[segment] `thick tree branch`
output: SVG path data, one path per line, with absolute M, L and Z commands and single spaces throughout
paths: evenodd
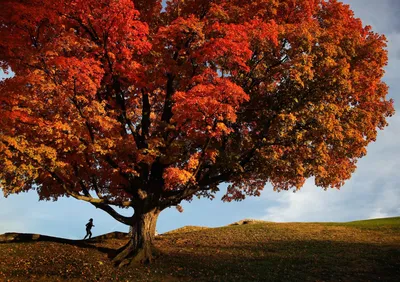
M 202 177 L 202 179 L 197 179 L 197 185 L 180 190 L 172 191 L 164 191 L 162 194 L 163 198 L 162 205 L 166 207 L 170 205 L 175 205 L 179 204 L 182 200 L 186 199 L 192 196 L 196 193 L 200 191 L 205 191 L 211 189 L 211 185 L 217 185 L 221 183 L 229 180 L 237 172 L 231 169 L 214 176 L 211 176 L 209 173 Z M 250 162 L 259 148 L 266 145 L 275 145 L 273 144 L 265 144 L 261 139 L 255 146 L 241 156 L 238 164 L 243 168 Z M 272 119 L 267 121 L 264 128 L 267 132 L 272 123 Z M 209 144 L 209 139 L 203 149 L 204 153 Z M 197 171 L 200 169 L 198 166 Z
M 149 135 L 150 119 L 150 104 L 148 94 L 144 91 L 146 90 L 142 89 L 142 123 L 141 121 L 142 129 L 142 135 L 143 139 L 147 139 L 148 135 Z
M 93 198 L 89 193 L 85 193 L 86 195 L 84 196 L 77 193 L 67 188 L 68 187 L 64 184 L 63 183 L 63 188 L 67 194 L 79 200 L 85 201 L 90 203 L 93 204 L 100 204 L 113 205 L 121 207 L 130 207 L 133 203 L 129 201 L 112 201 L 105 199 L 101 199 Z
M 88 202 L 97 208 L 101 209 L 106 212 L 119 222 L 129 225 L 132 221 L 132 217 L 123 216 L 114 210 L 110 205 L 113 205 L 121 207 L 131 207 L 133 202 L 127 201 L 120 201 L 122 202 L 114 201 L 110 201 L 106 199 L 97 199 L 92 197 L 89 193 L 86 188 L 84 189 L 85 197 L 69 189 L 58 176 L 51 172 L 52 171 L 46 170 L 54 176 L 55 176 L 58 182 L 63 182 L 59 184 L 61 184 L 65 192 L 70 196 L 76 199 Z
M 131 224 L 133 220 L 133 216 L 131 217 L 127 217 L 120 214 L 114 210 L 111 206 L 102 204 L 98 204 L 92 203 L 95 207 L 100 209 L 106 212 L 115 219 L 120 222 L 127 225 L 131 225 Z
M 166 94 L 162 116 L 162 121 L 168 124 L 169 123 L 171 118 L 172 118 L 172 97 L 175 91 L 173 85 L 174 77 L 175 76 L 170 73 L 167 74 Z
M 119 81 L 117 77 L 113 77 L 113 82 L 112 86 L 113 90 L 115 93 L 116 97 L 116 101 L 120 108 L 121 111 L 121 115 L 117 118 L 126 134 L 126 132 L 125 127 L 128 126 L 129 130 L 135 141 L 137 148 L 140 149 L 146 148 L 147 146 L 146 142 L 143 142 L 143 140 L 134 127 L 131 120 L 128 118 L 127 113 L 127 109 L 126 107 L 124 94 L 121 88 L 120 82 Z
M 94 143 L 95 139 L 95 137 L 93 129 L 90 124 L 87 118 L 83 113 L 76 100 L 75 97 L 74 98 L 70 98 L 70 99 L 72 103 L 76 108 L 77 109 L 80 116 L 84 121 L 84 122 L 89 134 L 91 142 Z
M 77 22 L 81 28 L 83 28 L 88 34 L 94 43 L 95 43 L 100 46 L 101 44 L 99 40 L 99 38 L 95 32 L 94 31 L 93 33 L 94 29 L 93 30 L 84 24 L 82 20 L 79 18 L 64 14 L 66 17 Z

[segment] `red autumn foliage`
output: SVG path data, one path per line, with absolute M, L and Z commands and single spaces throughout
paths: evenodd
M 5 0 L 0 11 L 0 65 L 4 71 L 12 70 L 14 76 L 0 82 L 0 185 L 5 195 L 36 189 L 41 199 L 55 199 L 65 195 L 89 202 L 107 212 L 123 223 L 136 227 L 131 250 L 117 258 L 121 261 L 151 243 L 157 215 L 164 209 L 196 196 L 212 197 L 221 182 L 231 183 L 223 200 L 242 200 L 247 195 L 258 195 L 268 181 L 277 190 L 299 189 L 307 178 L 314 177 L 317 186 L 339 188 L 355 169 L 357 160 L 366 154 L 366 147 L 387 124 L 386 118 L 393 114 L 393 102 L 386 100 L 387 87 L 382 81 L 387 58 L 385 37 L 375 33 L 354 16 L 349 7 L 335 0 L 214 0 L 169 0 L 164 11 L 160 1 L 100 0 L 43 1 L 33 0 Z M 135 213 L 132 217 L 121 216 L 113 207 L 134 207 Z

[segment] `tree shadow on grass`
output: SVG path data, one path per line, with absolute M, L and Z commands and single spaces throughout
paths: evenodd
M 241 245 L 237 246 L 221 247 L 214 249 L 210 246 L 198 244 L 195 249 L 185 248 L 172 250 L 168 253 L 164 253 L 163 258 L 168 264 L 163 263 L 163 259 L 155 263 L 161 269 L 175 268 L 180 270 L 176 275 L 189 276 L 201 281 L 399 281 L 400 273 L 400 250 L 399 245 L 387 244 L 351 243 L 332 241 L 302 241 L 276 241 Z
M 95 249 L 103 253 L 107 254 L 110 259 L 115 256 L 117 249 L 110 248 L 93 245 L 94 243 L 98 243 L 108 239 L 123 239 L 127 237 L 127 233 L 119 232 L 112 232 L 107 234 L 101 235 L 90 239 L 84 240 L 76 240 L 50 236 L 38 234 L 26 233 L 6 233 L 0 235 L 0 243 L 15 243 L 38 242 L 49 242 L 66 244 L 75 246 L 83 248 Z
M 165 274 L 173 280 L 220 281 L 397 281 L 400 276 L 400 243 L 395 241 L 370 243 L 372 242 L 355 243 L 330 240 L 279 240 L 237 242 L 233 243 L 223 239 L 219 243 L 211 242 L 205 239 L 196 241 L 192 239 L 161 236 L 156 241 L 156 246 L 162 254 L 150 267 L 132 269 L 128 268 L 116 269 L 106 262 L 98 265 L 100 257 L 95 252 L 89 257 L 85 254 L 81 254 L 79 259 L 75 254 L 79 255 L 79 251 L 60 260 L 61 265 L 51 273 L 47 273 L 47 268 L 31 267 L 29 275 L 59 275 L 57 271 L 62 271 L 66 267 L 72 266 L 71 271 L 63 274 L 66 279 L 73 277 L 79 278 L 82 270 L 89 275 L 97 275 L 104 281 L 109 281 L 116 277 L 127 277 L 128 281 L 132 275 L 147 277 L 149 281 L 161 281 Z M 28 242 L 43 241 L 70 244 L 78 247 L 94 249 L 109 255 L 116 250 L 95 246 L 96 241 L 101 243 L 101 238 L 92 238 L 93 242 L 74 240 L 44 236 L 33 239 L 34 234 L 20 234 L 13 242 Z M 46 263 L 63 253 L 52 253 L 40 258 L 40 262 Z M 25 256 L 32 264 L 36 263 L 40 266 L 37 258 L 31 257 L 23 247 L 21 257 Z M 8 275 L 13 271 L 24 271 L 20 265 L 8 269 Z M 89 268 L 75 266 L 86 262 Z M 10 250 L 10 254 L 19 255 Z M 108 234 L 107 240 L 113 236 Z

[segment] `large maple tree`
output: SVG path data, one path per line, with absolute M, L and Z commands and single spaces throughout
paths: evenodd
M 13 76 L 0 82 L 0 186 L 5 195 L 36 189 L 41 201 L 67 196 L 88 202 L 108 213 L 117 220 L 134 228 L 131 237 L 113 260 L 118 264 L 150 260 L 157 217 L 161 211 L 196 196 L 212 198 L 221 182 L 229 183 L 223 201 L 242 200 L 246 195 L 257 196 L 268 181 L 277 190 L 300 189 L 307 178 L 314 177 L 316 186 L 340 188 L 355 170 L 357 160 L 366 154 L 366 147 L 387 124 L 386 118 L 393 114 L 393 102 L 386 99 L 387 86 L 381 81 L 387 61 L 386 37 L 375 33 L 354 16 L 349 7 L 335 0 L 169 0 L 164 8 L 161 1 L 129 0 L 5 0 L 0 11 L 0 63 L 3 71 L 13 71 Z M 134 208 L 133 216 L 122 216 L 112 206 Z

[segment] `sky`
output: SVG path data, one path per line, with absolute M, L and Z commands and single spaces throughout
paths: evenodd
M 184 212 L 180 213 L 174 208 L 164 210 L 158 219 L 157 230 L 161 233 L 187 225 L 194 225 L 214 227 L 226 225 L 242 219 L 249 218 L 280 222 L 339 222 L 382 217 L 400 216 L 400 139 L 400 118 L 398 114 L 389 119 L 389 126 L 384 131 L 380 131 L 376 142 L 369 145 L 367 156 L 359 161 L 357 170 L 340 190 L 332 189 L 325 191 L 315 186 L 311 178 L 299 192 L 284 191 L 279 193 L 273 191 L 271 186 L 267 185 L 260 197 L 251 197 L 241 202 L 223 203 L 220 199 L 227 185 L 220 185 L 221 191 L 213 201 L 206 199 L 195 199 L 190 203 L 183 203 Z M 29 192 L 5 198 L 0 194 L 0 234 L 7 232 L 37 233 L 75 239 L 85 236 L 85 225 L 89 218 L 93 218 L 95 226 L 92 231 L 95 236 L 114 231 L 127 231 L 128 227 L 115 221 L 111 216 L 87 203 L 70 198 L 61 198 L 55 202 L 39 202 L 36 192 Z M 400 16 L 400 0 L 342 0 L 350 5 L 356 16 L 362 19 L 364 25 L 371 25 L 374 31 L 386 35 L 388 41 L 389 61 L 384 79 L 389 86 L 389 98 L 394 98 L 396 111 L 400 113 Z M 130 214 L 132 210 L 124 210 L 123 213 Z

